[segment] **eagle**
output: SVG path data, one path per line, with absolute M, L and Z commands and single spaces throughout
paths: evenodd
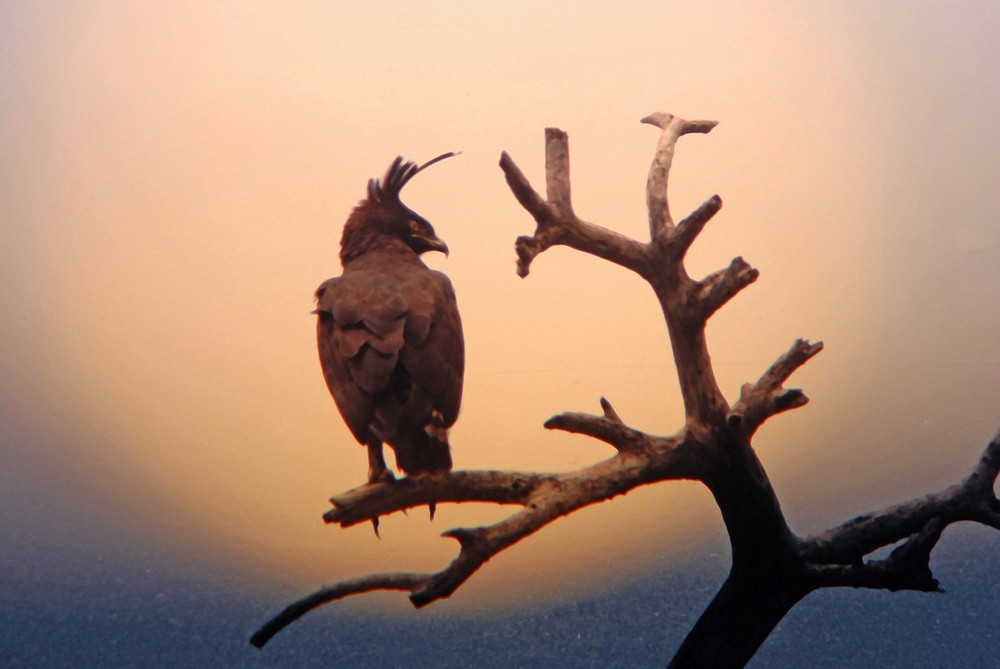
M 448 254 L 448 247 L 436 234 L 430 222 L 404 205 L 399 198 L 400 189 L 421 170 L 455 154 L 448 152 L 420 166 L 397 156 L 381 180 L 370 179 L 366 197 L 355 207 L 344 225 L 340 253 L 342 275 L 324 281 L 315 292 L 319 357 L 325 381 L 348 428 L 359 443 L 368 449 L 368 482 L 393 480 L 383 457 L 383 443 L 395 451 L 396 467 L 410 477 L 447 472 L 453 467 L 447 433 L 458 417 L 462 396 L 464 365 L 464 339 L 455 293 L 447 275 L 427 267 L 419 256 L 432 250 Z

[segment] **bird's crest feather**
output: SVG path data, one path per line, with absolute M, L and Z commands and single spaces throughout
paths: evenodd
M 462 152 L 448 152 L 434 158 L 419 166 L 411 161 L 404 162 L 403 156 L 398 156 L 390 166 L 382 179 L 370 179 L 367 188 L 368 199 L 373 202 L 384 202 L 388 199 L 399 201 L 399 192 L 414 176 L 428 167 L 440 161 L 459 154 Z

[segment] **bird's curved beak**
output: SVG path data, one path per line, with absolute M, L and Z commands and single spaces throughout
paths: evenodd
M 429 249 L 427 250 L 433 250 L 442 252 L 447 257 L 449 254 L 449 249 L 446 243 L 436 236 L 429 238 L 423 238 Z

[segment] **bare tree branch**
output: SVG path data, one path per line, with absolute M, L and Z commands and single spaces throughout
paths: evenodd
M 631 452 L 644 452 L 654 448 L 661 440 L 627 426 L 615 415 L 609 418 L 607 414 L 601 417 L 580 413 L 563 413 L 549 419 L 544 425 L 547 429 L 556 429 L 568 432 L 587 435 L 608 443 L 620 451 Z
M 619 423 L 624 423 L 609 401 L 602 396 L 599 401 L 604 412 L 604 417 L 609 420 Z
M 823 342 L 812 344 L 805 340 L 798 339 L 791 348 L 774 362 L 755 384 L 744 384 L 739 399 L 734 405 L 726 421 L 733 428 L 741 427 L 749 437 L 764 421 L 775 414 L 802 406 L 808 402 L 808 398 L 798 389 L 785 390 L 781 384 L 798 368 L 823 349 Z
M 1000 465 L 1000 431 L 990 442 L 972 473 L 962 482 L 944 490 L 875 512 L 862 515 L 834 528 L 811 536 L 801 542 L 800 551 L 805 559 L 816 564 L 856 564 L 866 555 L 881 547 L 890 545 L 919 532 L 934 520 L 948 523 L 966 520 L 980 522 L 996 528 L 993 519 L 996 513 L 997 500 L 993 490 Z
M 515 247 L 518 256 L 517 272 L 522 278 L 528 275 L 531 263 L 538 254 L 555 245 L 565 245 L 594 255 L 642 274 L 649 262 L 645 246 L 616 232 L 581 220 L 572 211 L 568 181 L 568 142 L 565 134 L 555 129 L 548 129 L 546 135 L 547 172 L 546 179 L 550 196 L 556 201 L 543 200 L 507 153 L 502 153 L 500 163 L 508 184 L 518 201 L 535 218 L 537 225 L 534 236 L 518 236 Z
M 656 112 L 644 118 L 640 122 L 659 127 L 662 131 L 647 180 L 647 206 L 649 214 L 650 241 L 662 240 L 673 226 L 673 221 L 670 215 L 667 199 L 667 184 L 669 171 L 672 164 L 675 145 L 681 135 L 691 133 L 708 133 L 717 125 L 717 121 L 688 121 L 663 112 Z
M 351 595 L 380 590 L 415 591 L 426 579 L 428 575 L 409 573 L 392 573 L 390 574 L 377 574 L 338 583 L 332 586 L 325 586 L 315 592 L 292 603 L 261 627 L 251 638 L 251 644 L 261 649 L 272 637 L 293 622 L 315 608 Z
M 566 415 L 549 420 L 551 428 L 606 435 L 594 425 L 603 421 L 606 427 L 617 426 L 621 429 L 612 439 L 622 438 L 631 445 L 621 446 L 618 455 L 587 468 L 562 474 L 529 474 L 516 472 L 474 471 L 449 472 L 441 475 L 385 481 L 366 484 L 331 499 L 334 508 L 323 515 L 326 521 L 347 526 L 423 504 L 474 501 L 521 505 L 523 509 L 489 527 L 451 529 L 442 535 L 457 539 L 460 545 L 459 555 L 446 569 L 433 574 L 398 573 L 373 575 L 326 586 L 289 606 L 261 628 L 251 641 L 260 648 L 276 633 L 315 607 L 351 595 L 377 590 L 408 590 L 414 606 L 422 607 L 437 599 L 449 596 L 491 557 L 558 518 L 585 506 L 610 499 L 641 485 L 663 480 L 699 477 L 697 445 L 683 440 L 651 437 L 606 418 L 580 415 Z
M 712 274 L 700 283 L 697 289 L 701 304 L 697 313 L 703 322 L 707 321 L 710 316 L 740 291 L 755 281 L 759 275 L 758 271 L 745 262 L 742 257 L 736 257 L 726 269 Z
M 547 128 L 545 132 L 546 138 L 546 174 L 547 200 L 554 209 L 559 217 L 569 221 L 576 218 L 572 208 L 569 164 L 568 135 L 563 131 L 556 128 Z
M 682 259 L 697 236 L 716 213 L 721 209 L 722 201 L 718 195 L 713 195 L 688 216 L 682 220 L 670 234 L 667 243 L 669 255 L 678 260 Z
M 441 476 L 410 477 L 365 484 L 329 499 L 334 508 L 326 512 L 323 517 L 327 523 L 338 523 L 343 527 L 348 527 L 376 517 L 418 506 L 447 502 L 491 502 L 499 504 L 527 504 L 531 492 L 550 476 L 544 474 L 517 472 L 485 471 L 453 471 Z
M 731 407 L 718 387 L 705 339 L 707 319 L 759 276 L 741 256 L 699 281 L 691 280 L 684 266 L 685 255 L 707 223 L 721 208 L 722 200 L 715 194 L 675 226 L 667 203 L 667 184 L 677 140 L 685 134 L 710 132 L 716 121 L 688 121 L 659 111 L 641 120 L 661 129 L 646 185 L 650 242 L 642 243 L 579 218 L 572 207 L 567 134 L 559 129 L 546 129 L 546 199 L 542 198 L 506 152 L 499 161 L 513 195 L 536 222 L 535 234 L 516 239 L 517 273 L 524 278 L 536 256 L 555 245 L 567 246 L 628 268 L 646 279 L 656 295 L 666 324 L 685 410 L 685 423 L 674 436 L 653 436 L 626 424 L 607 400 L 601 397 L 602 414 L 562 413 L 549 419 L 544 427 L 593 437 L 617 449 L 612 457 L 580 470 L 560 473 L 464 471 L 370 483 L 333 497 L 324 520 L 346 527 L 417 506 L 442 503 L 487 502 L 519 506 L 510 516 L 490 526 L 450 529 L 442 535 L 459 541 L 459 555 L 440 572 L 375 574 L 325 587 L 287 607 L 251 638 L 259 648 L 278 631 L 314 607 L 354 594 L 386 589 L 405 591 L 417 608 L 450 595 L 490 558 L 562 516 L 650 483 L 683 479 L 701 481 L 712 493 L 726 526 L 732 549 L 732 571 L 671 662 L 670 667 L 742 667 L 787 612 L 810 591 L 828 587 L 854 587 L 935 592 L 941 589 L 930 568 L 930 555 L 949 523 L 971 520 L 1000 530 L 1000 502 L 993 491 L 1000 468 L 1000 431 L 992 440 L 967 478 L 941 491 L 859 517 L 823 532 L 799 539 L 789 527 L 766 472 L 750 442 L 760 426 L 773 415 L 805 405 L 809 400 L 801 390 L 783 387 L 789 376 L 823 349 L 823 344 L 799 339 L 753 383 L 743 384 L 738 399 Z M 898 544 L 885 559 L 866 559 L 876 550 Z

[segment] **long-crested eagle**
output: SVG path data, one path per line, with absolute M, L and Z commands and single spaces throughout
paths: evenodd
M 447 432 L 458 416 L 462 396 L 464 361 L 463 334 L 454 290 L 447 276 L 426 266 L 419 256 L 428 251 L 449 252 L 446 244 L 437 237 L 431 223 L 400 202 L 399 191 L 416 174 L 433 163 L 455 154 L 447 153 L 419 166 L 400 157 L 393 161 L 382 180 L 370 179 L 366 198 L 355 207 L 344 226 L 340 254 L 343 271 L 341 276 L 326 280 L 316 291 L 317 335 L 320 360 L 326 383 L 343 418 L 358 442 L 368 447 L 369 482 L 392 479 L 382 455 L 383 442 L 394 449 L 397 467 L 409 476 L 445 472 L 453 467 Z

